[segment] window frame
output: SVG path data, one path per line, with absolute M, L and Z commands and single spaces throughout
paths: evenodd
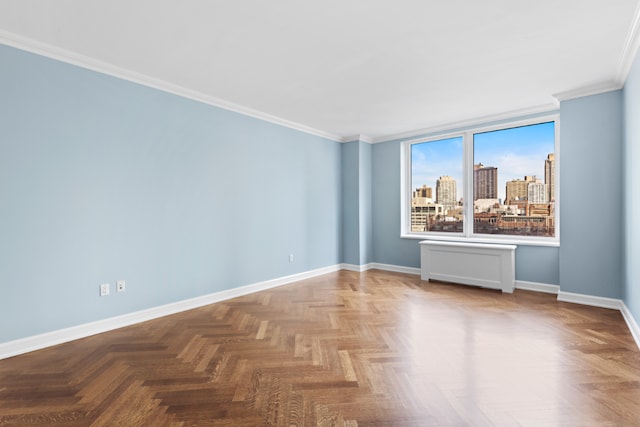
M 467 128 L 459 131 L 445 132 L 418 138 L 409 139 L 401 143 L 401 238 L 427 240 L 437 240 L 467 242 L 517 244 L 533 246 L 560 246 L 560 137 L 560 120 L 558 114 L 554 114 L 525 119 L 512 120 L 490 125 Z M 554 194 L 555 198 L 554 213 L 554 237 L 495 235 L 474 233 L 473 194 L 474 134 L 504 130 L 545 123 L 554 122 Z M 413 186 L 412 179 L 411 148 L 414 144 L 425 143 L 462 136 L 463 152 L 462 164 L 463 170 L 462 184 L 458 196 L 464 198 L 463 207 L 464 216 L 462 233 L 452 232 L 411 232 L 411 206 Z

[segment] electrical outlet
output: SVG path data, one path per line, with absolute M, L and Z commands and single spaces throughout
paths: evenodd
M 126 288 L 126 284 L 125 280 L 118 280 L 116 283 L 116 288 L 117 292 L 125 292 Z
M 291 254 L 289 256 L 289 261 L 290 263 L 294 262 L 294 256 L 295 255 Z
M 100 288 L 100 296 L 108 296 L 110 292 L 110 287 L 109 283 L 104 283 L 106 284 L 101 284 L 99 290 Z

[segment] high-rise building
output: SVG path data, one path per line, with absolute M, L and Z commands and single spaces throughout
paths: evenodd
M 411 231 L 417 232 L 430 231 L 437 217 L 441 217 L 444 216 L 444 207 L 441 205 L 432 203 L 424 202 L 428 198 L 416 198 L 412 204 L 411 213 Z
M 485 167 L 482 163 L 474 165 L 474 200 L 481 199 L 498 199 L 498 171 L 496 167 Z
M 548 190 L 548 202 L 555 202 L 555 163 L 554 154 L 550 153 L 545 161 L 545 176 L 544 183 L 547 184 Z
M 506 205 L 517 204 L 515 203 L 528 200 L 528 187 L 529 183 L 537 181 L 535 176 L 525 176 L 523 181 L 519 179 L 506 182 L 506 197 L 504 202 Z
M 441 176 L 436 182 L 436 203 L 443 205 L 447 209 L 453 209 L 457 204 L 457 196 L 456 183 L 455 179 L 449 176 Z
M 548 185 L 543 183 L 539 180 L 529 183 L 528 188 L 528 204 L 544 204 L 548 203 Z
M 427 198 L 431 199 L 433 198 L 432 193 L 432 188 L 427 186 L 428 185 L 423 185 L 422 187 L 416 188 L 414 192 L 413 193 L 413 198 Z

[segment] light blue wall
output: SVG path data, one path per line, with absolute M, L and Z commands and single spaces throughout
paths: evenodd
M 545 284 L 560 285 L 559 251 L 559 247 L 547 247 L 518 245 L 516 252 L 516 280 Z
M 637 56 L 626 82 L 623 95 L 624 101 L 624 127 L 625 133 L 624 158 L 624 211 L 625 253 L 623 295 L 624 301 L 636 320 L 640 320 L 640 56 Z
M 373 250 L 375 262 L 416 268 L 420 267 L 419 247 L 417 239 L 406 239 L 400 238 L 401 172 L 400 174 L 402 140 L 374 144 L 373 149 Z M 558 285 L 559 281 L 558 247 L 538 247 L 519 245 L 516 251 L 516 280 Z M 451 130 L 460 131 L 465 128 Z
M 257 282 L 340 263 L 341 147 L 338 143 L 0 45 L 0 257 L 0 342 L 63 328 Z M 127 291 L 119 295 L 112 290 L 116 279 L 127 279 Z M 111 282 L 112 296 L 99 298 L 98 284 Z M 295 254 L 295 261 L 289 264 L 288 255 Z
M 621 298 L 623 246 L 622 143 L 622 91 L 608 93 L 566 101 L 561 104 L 560 120 L 561 244 L 560 248 L 519 245 L 516 254 L 516 280 L 561 285 L 561 291 L 614 298 Z M 373 146 L 373 166 L 374 262 L 419 268 L 418 240 L 400 239 L 400 159 L 401 141 L 391 141 Z M 634 176 L 629 163 L 638 158 L 638 149 L 631 144 L 640 144 L 640 127 L 627 124 L 627 181 L 640 184 L 640 174 Z M 627 207 L 627 235 L 633 236 L 627 245 L 632 251 L 640 250 L 640 237 L 633 225 L 633 208 Z M 627 256 L 627 291 L 631 305 L 640 306 L 639 295 L 631 297 L 630 282 L 639 279 L 640 272 L 630 267 L 634 252 Z M 640 108 L 632 98 L 639 84 L 631 76 L 628 86 L 627 104 L 632 104 L 631 111 L 627 111 L 627 123 L 632 122 L 636 109 Z M 632 189 L 628 184 L 626 200 L 634 200 Z
M 373 261 L 373 242 L 372 235 L 373 231 L 372 194 L 372 145 L 363 141 L 354 141 L 343 144 L 342 151 L 342 233 L 342 258 L 345 263 L 355 265 L 364 265 Z
M 231 288 L 343 262 L 358 265 L 372 262 L 419 268 L 418 240 L 400 239 L 400 140 L 371 145 L 361 141 L 341 144 L 0 45 L 0 285 L 0 343 Z M 619 91 L 561 103 L 561 248 L 518 246 L 516 280 L 562 285 L 562 291 L 624 299 L 636 317 L 640 316 L 640 293 L 632 285 L 640 282 L 640 269 L 634 263 L 640 250 L 640 227 L 633 215 L 640 205 L 633 191 L 640 181 L 633 162 L 640 159 L 640 126 L 635 118 L 640 112 L 640 66 L 636 62 L 623 93 Z M 99 298 L 98 284 L 126 278 L 128 292 Z M 604 206 L 621 207 L 626 202 L 624 213 L 613 208 L 605 219 L 600 215 Z M 623 148 L 623 112 L 626 119 L 626 143 Z M 288 263 L 288 254 L 295 254 L 295 262 Z M 623 229 L 628 237 L 623 247 Z
M 360 254 L 360 264 L 363 265 L 373 262 L 373 222 L 372 199 L 372 158 L 373 148 L 371 144 L 363 141 L 359 141 L 359 161 L 360 165 L 359 169 L 360 187 L 359 202 L 360 234 L 360 243 L 361 247 Z
M 418 240 L 400 238 L 400 225 L 401 187 L 400 160 L 401 150 L 399 141 L 373 144 L 372 167 L 372 180 L 373 194 L 372 199 L 373 213 L 373 259 L 378 263 L 419 268 L 420 262 Z
M 561 155 L 560 182 L 561 212 L 560 282 L 562 291 L 612 298 L 621 298 L 623 255 L 622 175 L 623 129 L 622 91 L 616 91 L 561 102 Z
M 360 215 L 359 202 L 360 186 L 359 141 L 354 141 L 342 144 L 342 157 L 341 161 L 342 183 L 342 260 L 346 264 L 360 265 Z

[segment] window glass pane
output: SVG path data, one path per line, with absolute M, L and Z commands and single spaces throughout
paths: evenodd
M 555 233 L 555 161 L 554 157 L 555 139 L 554 122 L 538 124 L 474 134 L 473 143 L 473 161 L 474 234 L 492 234 L 553 237 Z
M 463 233 L 463 209 L 461 201 L 463 192 L 463 137 L 456 137 L 442 140 L 411 144 L 411 232 L 424 232 L 429 231 Z

